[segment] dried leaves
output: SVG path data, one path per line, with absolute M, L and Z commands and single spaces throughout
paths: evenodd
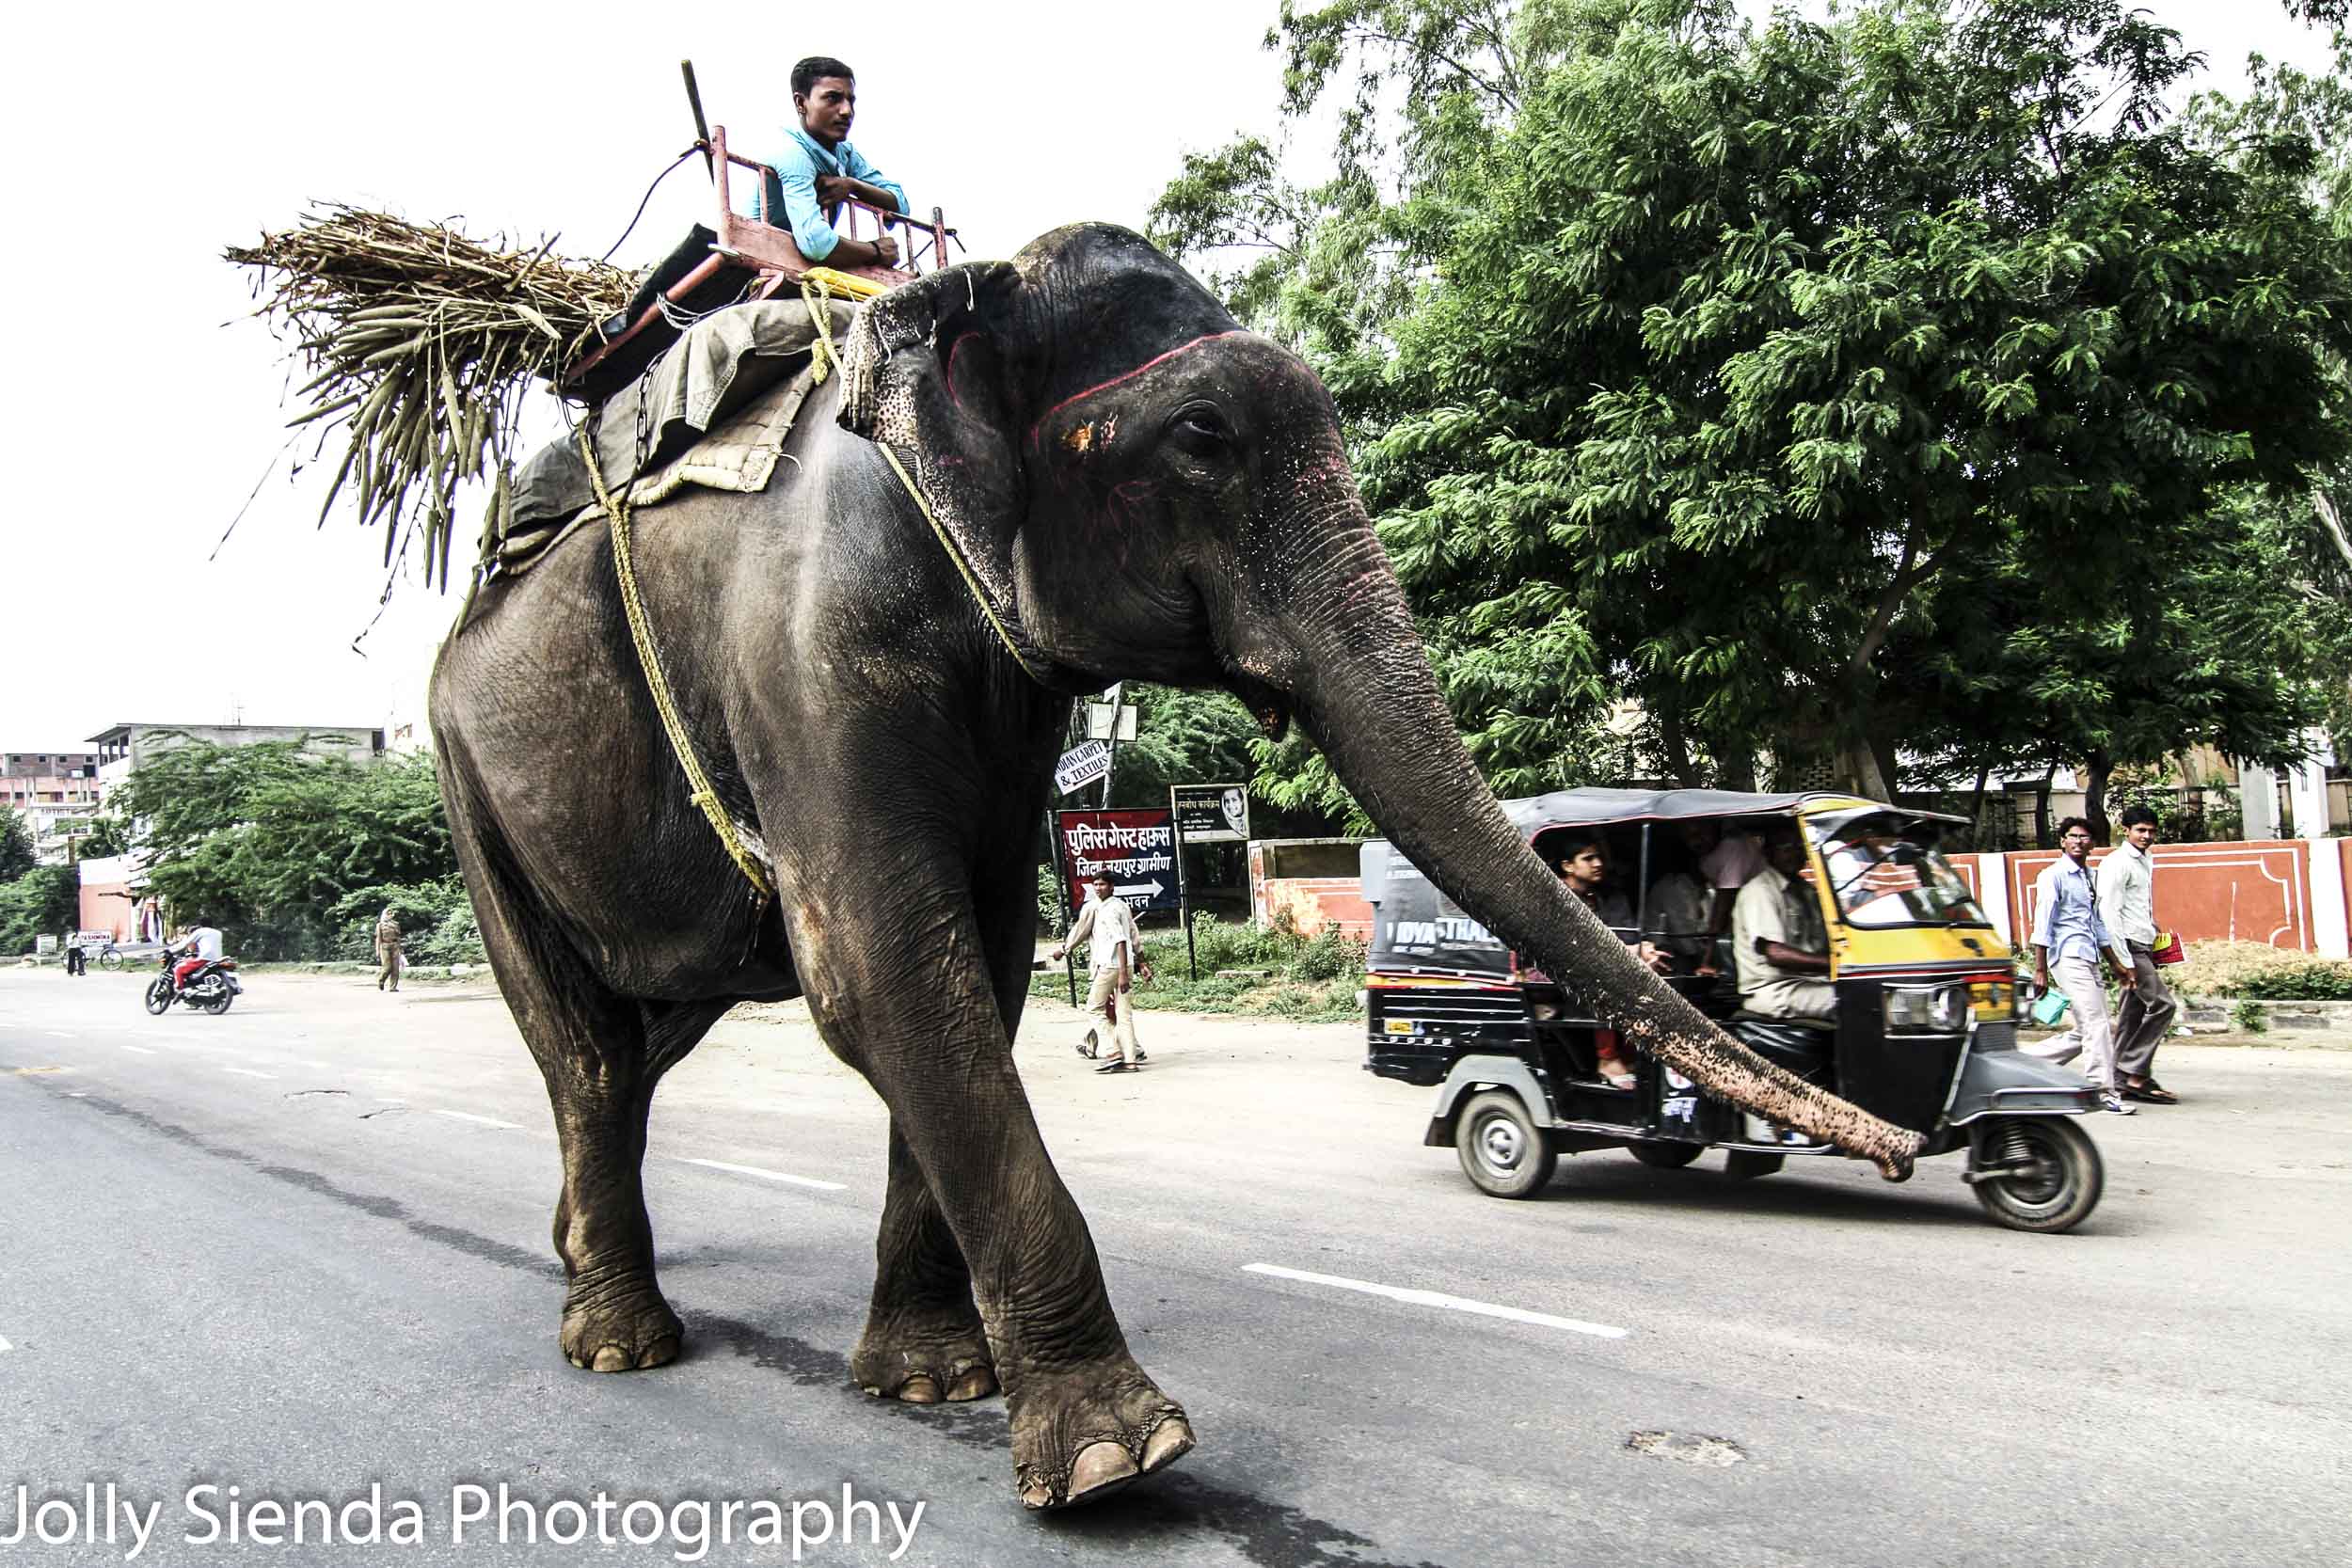
M 305 404 L 291 424 L 348 430 L 347 443 L 319 519 L 354 485 L 361 525 L 386 524 L 386 566 L 402 558 L 421 527 L 427 578 L 446 589 L 452 499 L 460 482 L 487 479 L 492 485 L 485 539 L 502 534 L 510 500 L 509 467 L 520 397 L 532 377 L 551 377 L 591 338 L 596 322 L 626 306 L 630 291 L 628 275 L 609 265 L 554 256 L 552 238 L 525 252 L 477 243 L 447 226 L 423 225 L 340 204 L 317 207 L 301 225 L 225 253 L 230 261 L 258 269 L 259 313 L 295 335 L 294 355 L 312 374 L 294 395 Z

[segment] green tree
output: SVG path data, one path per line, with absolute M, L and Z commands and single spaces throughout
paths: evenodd
M 1606 745 L 1611 704 L 1636 699 L 1635 739 L 1666 774 L 1742 783 L 1752 755 L 1835 758 L 1865 788 L 1890 789 L 1899 744 L 1947 724 L 1906 656 L 1966 610 L 1985 562 L 2020 562 L 2032 622 L 2105 628 L 2111 572 L 2051 572 L 2050 562 L 2102 562 L 2124 539 L 2169 581 L 2196 568 L 2220 499 L 2249 483 L 2294 490 L 2345 452 L 2346 252 L 2311 186 L 2314 139 L 2285 119 L 2241 136 L 2164 119 L 2163 104 L 2199 63 L 2173 34 L 2112 0 L 1881 0 L 1813 24 L 1786 12 L 1755 28 L 1721 0 L 1528 0 L 1505 18 L 1481 6 L 1350 3 L 1282 17 L 1292 108 L 1334 79 L 1358 87 L 1342 140 L 1402 93 L 1385 231 L 1402 244 L 1409 303 L 1359 340 L 1342 374 L 1366 489 L 1475 755 L 1504 788 L 1578 782 Z M 1332 800 L 1328 778 L 1296 754 L 1266 756 L 1272 790 Z M 1950 641 L 2000 665 L 2005 643 L 1991 635 Z M 1971 666 L 1956 685 L 1993 692 L 1998 669 Z M 1311 282 L 1296 266 L 1263 299 Z M 1486 43 L 1476 58 L 1430 40 Z
M 1123 807 L 1166 806 L 1171 784 L 1248 781 L 1253 770 L 1249 746 L 1259 732 L 1255 721 L 1238 701 L 1224 693 L 1137 684 L 1127 687 L 1124 698 L 1138 706 L 1136 740 L 1118 747 L 1112 787 L 1112 803 Z
M 59 935 L 79 926 L 79 879 L 74 868 L 70 866 L 35 866 L 0 884 L 0 956 L 17 956 L 32 951 L 40 934 Z
M 202 914 L 252 957 L 322 957 L 333 942 L 336 903 L 356 890 L 426 883 L 455 875 L 454 858 L 429 757 L 390 756 L 369 768 L 305 752 L 299 740 L 230 748 L 196 741 L 166 752 L 140 766 L 118 795 L 118 807 L 142 823 L 151 882 L 179 914 Z
M 2338 721 L 2345 702 L 2344 672 L 2352 669 L 2352 613 L 2311 582 L 2297 562 L 2309 531 L 2303 499 L 2241 490 L 2204 515 L 2202 537 L 2171 553 L 2112 553 L 2090 562 L 2107 594 L 2105 613 L 2052 622 L 2036 617 L 2043 575 L 2068 565 L 1996 558 L 1955 574 L 1945 587 L 1950 601 L 1890 641 L 1892 662 L 1911 672 L 1915 707 L 1933 721 L 1910 737 L 1915 750 L 1970 773 L 1991 766 L 2080 766 L 2094 835 L 2108 840 L 2107 784 L 2120 770 L 2151 768 L 2201 745 L 2232 757 L 2280 767 L 2302 759 L 2307 729 Z
M 25 818 L 12 808 L 0 807 L 0 882 L 11 881 L 32 869 L 38 862 L 33 834 Z

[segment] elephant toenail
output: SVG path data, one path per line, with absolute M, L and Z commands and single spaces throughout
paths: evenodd
M 964 1402 L 985 1398 L 997 1391 L 997 1384 L 991 1370 L 985 1367 L 969 1370 L 956 1380 L 946 1397 L 951 1402 Z
M 680 1349 L 679 1341 L 673 1338 L 665 1338 L 657 1341 L 640 1353 L 636 1363 L 637 1369 L 644 1370 L 663 1366 L 676 1359 Z
M 916 1373 L 906 1380 L 900 1386 L 897 1396 L 901 1402 L 921 1404 L 940 1402 L 941 1397 L 938 1382 L 928 1373 Z
M 1162 1422 L 1153 1433 L 1145 1449 L 1142 1461 L 1142 1471 L 1152 1472 L 1172 1462 L 1193 1448 L 1196 1440 L 1186 1421 L 1180 1418 L 1171 1418 Z
M 597 1351 L 592 1364 L 592 1370 L 598 1372 L 614 1372 L 632 1369 L 633 1362 L 628 1354 L 619 1346 L 608 1344 Z
M 1103 1441 L 1090 1444 L 1081 1451 L 1073 1469 L 1068 1497 L 1072 1503 L 1092 1500 L 1090 1495 L 1124 1482 L 1139 1473 L 1138 1465 L 1121 1444 Z
M 1033 1482 L 1022 1490 L 1021 1497 L 1025 1507 L 1034 1510 L 1043 1510 L 1051 1505 L 1052 1496 L 1049 1488 L 1043 1482 Z

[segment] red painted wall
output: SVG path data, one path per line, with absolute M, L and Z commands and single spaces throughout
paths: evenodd
M 2185 940 L 2249 940 L 2294 951 L 2314 951 L 2308 858 L 2313 844 L 2296 839 L 2237 843 L 2158 844 L 2154 849 L 2153 903 L 2159 927 L 2179 930 Z M 2028 942 L 2033 920 L 2032 888 L 2035 878 L 2058 857 L 2056 849 L 2016 852 L 2006 857 L 2012 927 L 2020 946 Z M 2352 847 L 2320 844 L 2352 858 Z M 2094 868 L 2108 850 L 2092 851 Z

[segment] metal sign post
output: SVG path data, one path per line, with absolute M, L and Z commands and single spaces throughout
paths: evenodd
M 1049 806 L 1046 815 L 1046 827 L 1053 852 L 1055 868 L 1062 912 L 1061 934 L 1067 934 L 1074 922 L 1074 912 L 1070 904 L 1069 880 L 1063 870 L 1062 843 L 1054 813 Z M 1071 1005 L 1074 1007 L 1079 1004 L 1075 981 L 1074 953 L 1065 948 L 1064 960 Z
M 1188 888 L 1184 860 L 1184 827 L 1183 814 L 1171 809 L 1171 829 L 1173 839 L 1179 917 L 1184 928 L 1186 941 L 1188 974 L 1189 980 L 1198 981 L 1198 969 L 1193 925 L 1188 899 Z M 1171 787 L 1171 804 L 1177 791 Z

